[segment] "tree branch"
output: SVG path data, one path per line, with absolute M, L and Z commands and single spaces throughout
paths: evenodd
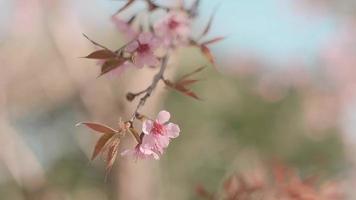
M 167 54 L 167 55 L 163 57 L 162 62 L 160 69 L 160 71 L 155 75 L 151 84 L 145 91 L 145 95 L 141 98 L 130 120 L 131 124 L 136 118 L 136 114 L 137 115 L 140 108 L 145 104 L 146 100 L 150 97 L 152 93 L 155 89 L 156 88 L 159 81 L 162 80 L 164 72 L 165 72 L 169 58 L 169 54 Z

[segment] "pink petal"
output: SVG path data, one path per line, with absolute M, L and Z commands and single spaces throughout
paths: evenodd
M 179 136 L 180 130 L 179 126 L 173 123 L 170 123 L 165 126 L 166 130 L 166 133 L 169 138 L 175 138 Z
M 142 54 L 137 54 L 134 58 L 134 64 L 139 68 L 143 68 L 145 66 L 146 62 L 145 56 L 142 56 Z
M 151 41 L 153 37 L 154 36 L 150 33 L 146 32 L 147 33 L 142 33 L 140 34 L 138 39 L 141 44 L 149 44 Z
M 137 49 L 139 45 L 137 41 L 134 41 L 132 42 L 126 46 L 125 50 L 128 52 L 133 53 Z
M 168 122 L 168 121 L 170 118 L 170 113 L 164 110 L 162 111 L 160 111 L 157 116 L 157 120 L 160 124 L 164 124 L 164 123 Z
M 163 153 L 163 149 L 167 147 L 168 147 L 170 141 L 169 137 L 165 136 L 159 136 L 156 138 L 156 142 L 158 143 L 156 143 L 158 150 L 162 153 Z
M 145 54 L 143 58 L 145 62 L 146 65 L 151 66 L 157 66 L 159 64 L 159 60 L 152 54 Z
M 138 34 L 128 23 L 121 19 L 116 16 L 113 16 L 111 19 L 114 24 L 120 32 L 124 34 L 124 35 L 127 40 L 131 40 L 135 38 Z
M 153 125 L 153 121 L 149 120 L 145 120 L 142 125 L 142 130 L 144 134 L 149 135 L 152 129 Z
M 161 40 L 157 38 L 153 38 L 149 44 L 151 50 L 153 51 L 160 47 L 162 43 L 162 40 Z
M 159 159 L 159 155 L 157 153 L 150 149 L 142 148 L 142 146 L 140 147 L 140 151 L 144 156 L 146 158 L 151 158 L 149 157 L 153 158 L 152 157 L 157 160 Z

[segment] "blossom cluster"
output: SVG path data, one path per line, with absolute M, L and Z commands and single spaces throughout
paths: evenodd
M 161 111 L 155 120 L 144 120 L 142 128 L 143 135 L 141 143 L 137 144 L 135 148 L 131 150 L 127 150 L 121 153 L 121 155 L 129 155 L 133 156 L 137 159 L 144 159 L 148 158 L 159 159 L 163 153 L 165 148 L 167 148 L 170 142 L 170 140 L 179 136 L 180 130 L 179 126 L 173 123 L 167 123 L 170 118 L 170 113 L 166 111 Z
M 198 15 L 198 7 L 201 0 L 197 0 L 189 7 L 185 6 L 182 1 L 176 6 L 171 7 L 160 5 L 152 0 L 143 0 L 147 5 L 147 10 L 132 15 L 128 21 L 122 19 L 121 13 L 131 6 L 137 1 L 135 0 L 129 0 L 112 16 L 111 20 L 117 28 L 125 37 L 126 43 L 116 50 L 112 50 L 90 39 L 88 36 L 84 35 L 88 40 L 100 49 L 93 52 L 83 58 L 96 59 L 101 67 L 100 76 L 109 73 L 120 75 L 127 69 L 141 69 L 145 67 L 149 67 L 155 69 L 159 69 L 156 75 L 152 79 L 152 83 L 145 89 L 136 93 L 128 92 L 125 98 L 129 101 L 133 101 L 136 97 L 140 97 L 138 104 L 130 119 L 124 122 L 120 122 L 117 130 L 101 124 L 95 123 L 82 123 L 96 132 L 105 133 L 99 139 L 95 147 L 92 159 L 94 159 L 99 153 L 106 154 L 107 168 L 111 168 L 118 154 L 118 150 L 121 139 L 128 133 L 132 134 L 136 140 L 137 144 L 134 148 L 123 151 L 121 155 L 129 155 L 133 156 L 137 159 L 159 159 L 167 148 L 171 140 L 179 136 L 180 132 L 179 126 L 173 123 L 168 122 L 170 118 L 170 113 L 166 111 L 160 111 L 156 119 L 152 120 L 139 113 L 140 108 L 142 107 L 155 89 L 160 81 L 164 83 L 166 87 L 187 96 L 198 100 L 200 99 L 189 87 L 199 80 L 190 78 L 195 74 L 203 70 L 206 66 L 200 67 L 184 75 L 176 81 L 167 80 L 164 74 L 169 62 L 170 55 L 175 53 L 178 48 L 190 46 L 197 47 L 210 63 L 214 65 L 214 59 L 208 46 L 223 39 L 223 37 L 219 37 L 202 41 L 209 31 L 214 17 L 211 17 L 208 23 L 198 38 L 192 37 L 192 22 Z M 142 127 L 139 132 L 133 125 L 136 120 L 142 121 Z M 141 18 L 150 19 L 148 23 Z M 155 14 L 162 14 L 159 18 Z M 155 12 L 159 10 L 164 12 Z

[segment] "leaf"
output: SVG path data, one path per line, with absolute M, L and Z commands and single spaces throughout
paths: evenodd
M 185 79 L 187 80 L 183 80 L 179 82 L 179 84 L 185 86 L 193 84 L 197 82 L 198 81 L 200 80 L 192 79 Z
M 176 90 L 186 95 L 187 96 L 191 97 L 197 100 L 201 100 L 194 92 L 187 88 L 183 85 L 178 83 L 179 84 L 175 84 L 171 82 L 168 80 L 164 80 L 164 82 L 168 87 Z
M 109 50 L 108 48 L 103 45 L 100 44 L 96 42 L 89 38 L 86 34 L 82 33 L 85 38 L 93 44 L 101 48 Z
M 185 79 L 195 74 L 200 72 L 206 68 L 206 66 L 201 66 L 203 67 L 200 67 L 193 71 L 181 77 L 177 82 L 181 82 L 180 81 Z
M 225 39 L 225 37 L 217 37 L 215 38 L 214 38 L 210 40 L 204 42 L 200 45 L 206 45 L 204 46 L 208 45 L 218 42 Z
M 203 45 L 201 45 L 200 48 L 201 51 L 204 55 L 209 61 L 210 62 L 213 64 L 215 64 L 215 61 L 213 56 L 210 50 L 207 46 Z
M 136 1 L 134 0 L 127 0 L 129 1 L 114 14 L 115 15 L 116 15 L 120 13 L 126 9 L 133 3 Z
M 198 13 L 198 9 L 200 4 L 200 0 L 196 0 L 192 5 L 190 9 L 189 8 L 189 13 L 191 17 L 196 17 Z
M 112 139 L 113 134 L 105 134 L 101 136 L 97 142 L 94 149 L 91 160 L 93 160 L 98 156 L 96 155 L 100 154 L 103 148 L 107 143 L 110 139 L 111 137 Z
M 204 30 L 199 38 L 201 38 L 205 36 L 210 31 L 212 24 L 213 21 L 215 17 L 217 11 L 221 4 L 218 4 L 215 8 L 212 15 L 211 16 L 209 20 L 207 25 L 206 26 Z
M 118 131 L 111 128 L 105 125 L 97 123 L 85 122 L 80 122 L 82 123 L 78 123 L 76 126 L 84 125 L 93 130 L 101 133 L 110 134 L 114 134 L 118 132 Z
M 87 56 L 83 58 L 96 59 L 106 59 L 115 58 L 117 55 L 113 52 L 107 49 L 104 49 L 100 50 L 93 52 Z
M 148 9 L 149 11 L 153 11 L 158 8 L 161 6 L 159 6 L 150 0 L 146 0 L 146 2 L 148 5 Z
M 113 59 L 105 61 L 101 68 L 101 74 L 98 76 L 101 76 L 121 66 L 126 60 L 127 59 L 121 58 L 115 58 L 117 59 Z
M 107 173 L 111 170 L 114 163 L 116 159 L 119 147 L 120 141 L 120 139 L 118 138 L 114 139 L 116 140 L 111 141 L 107 154 L 107 163 L 106 167 Z

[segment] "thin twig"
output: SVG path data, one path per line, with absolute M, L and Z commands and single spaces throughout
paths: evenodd
M 146 101 L 151 95 L 155 88 L 156 88 L 159 81 L 162 80 L 163 76 L 164 73 L 167 67 L 168 60 L 169 58 L 169 54 L 167 54 L 164 58 L 163 56 L 162 63 L 160 69 L 160 71 L 155 75 L 151 84 L 147 89 L 145 94 L 140 100 L 130 120 L 131 124 L 136 118 L 136 114 L 137 115 L 140 108 L 144 105 Z

